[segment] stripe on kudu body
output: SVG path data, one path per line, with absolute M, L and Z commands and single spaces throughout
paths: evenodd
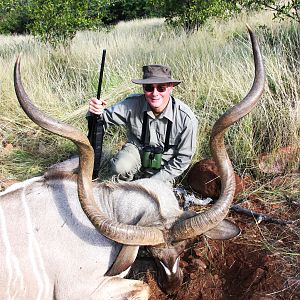
M 35 234 L 33 230 L 33 225 L 31 219 L 30 211 L 26 201 L 26 191 L 25 187 L 22 191 L 21 196 L 22 205 L 23 205 L 26 218 L 26 231 L 28 238 L 28 256 L 30 260 L 32 268 L 37 284 L 37 294 L 36 299 L 44 299 L 47 294 L 48 296 L 49 290 L 49 279 L 46 272 L 41 251 L 37 240 L 36 239 Z
M 7 275 L 4 277 L 0 275 L 0 299 L 25 299 L 29 294 L 36 299 L 44 299 L 49 296 L 49 280 L 46 273 L 39 245 L 36 239 L 31 217 L 30 211 L 26 197 L 27 188 L 35 182 L 40 180 L 40 178 L 35 178 L 24 182 L 16 184 L 12 186 L 4 192 L 0 194 L 1 198 L 0 205 L 0 248 L 4 251 L 0 254 L 6 263 L 0 265 L 0 272 Z M 25 281 L 30 281 L 30 292 Z
M 2 265 L 1 270 L 2 274 L 6 274 L 5 283 L 0 281 L 0 286 L 2 286 L 2 292 L 1 299 L 14 299 L 16 295 L 14 295 L 14 291 L 19 289 L 24 291 L 24 279 L 20 268 L 20 264 L 18 258 L 14 253 L 10 243 L 6 224 L 6 220 L 0 201 L 0 245 L 3 244 L 3 247 L 1 246 L 4 252 L 2 254 L 5 261 L 0 264 Z M 18 285 L 18 289 L 14 288 Z M 5 269 L 6 271 L 2 270 Z

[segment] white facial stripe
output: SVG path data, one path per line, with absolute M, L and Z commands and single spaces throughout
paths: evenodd
M 177 272 L 179 264 L 179 258 L 178 256 L 172 268 L 172 273 L 175 274 Z M 168 267 L 164 266 L 166 265 L 161 261 L 160 262 L 163 267 L 165 271 L 168 276 L 171 276 L 171 272 Z
M 172 269 L 172 273 L 175 274 L 177 271 L 179 263 L 179 258 L 178 256 L 174 264 Z
M 171 273 L 169 269 L 165 266 L 163 262 L 160 261 L 160 262 L 163 267 L 165 271 L 168 276 L 171 276 Z

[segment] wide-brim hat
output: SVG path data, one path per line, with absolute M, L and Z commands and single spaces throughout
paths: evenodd
M 177 85 L 182 82 L 179 80 L 173 79 L 171 76 L 171 70 L 168 66 L 162 65 L 145 65 L 147 66 L 143 66 L 143 79 L 132 79 L 132 82 L 136 84 L 156 84 L 169 83 L 173 83 L 175 87 L 176 84 Z

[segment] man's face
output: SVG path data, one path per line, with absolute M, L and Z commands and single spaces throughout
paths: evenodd
M 161 84 L 149 84 L 143 85 L 143 88 L 146 100 L 149 105 L 154 113 L 160 113 L 164 110 L 168 103 L 172 89 L 173 89 L 173 84 L 171 83 L 165 83 Z

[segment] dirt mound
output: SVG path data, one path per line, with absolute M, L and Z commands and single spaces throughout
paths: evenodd
M 299 238 L 291 232 L 287 226 L 265 225 L 259 225 L 247 217 L 243 216 L 237 216 L 235 221 L 242 229 L 242 235 L 230 241 L 214 241 L 203 238 L 196 240 L 182 256 L 181 266 L 184 272 L 184 282 L 179 291 L 174 295 L 165 295 L 158 287 L 155 280 L 155 271 L 150 258 L 137 260 L 133 269 L 133 277 L 145 280 L 150 285 L 152 293 L 151 300 L 161 299 L 186 300 L 194 300 L 247 299 L 251 300 L 284 299 L 300 299 L 300 286 L 299 271 L 300 259 L 285 257 L 284 253 L 274 252 L 274 248 L 261 231 L 265 231 L 277 238 L 278 250 L 280 250 L 280 243 L 288 244 L 293 253 L 300 253 Z

